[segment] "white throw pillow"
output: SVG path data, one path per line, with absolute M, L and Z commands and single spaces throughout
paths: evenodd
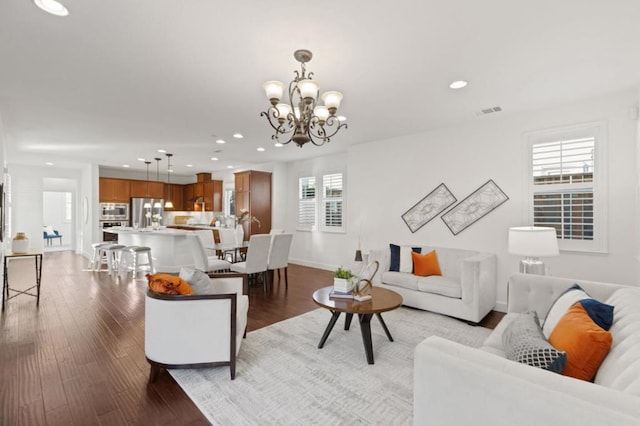
M 215 293 L 213 284 L 209 276 L 205 273 L 199 270 L 194 268 L 190 268 L 182 267 L 180 271 L 179 276 L 190 284 L 195 294 L 213 294 Z
M 576 284 L 560 295 L 552 305 L 545 319 L 543 326 L 543 333 L 547 340 L 558 323 L 572 305 L 577 302 L 584 299 L 589 299 L 590 297 L 585 291 Z
M 407 246 L 400 246 L 400 261 L 399 272 L 409 273 L 413 273 L 413 261 L 411 253 L 413 249 Z

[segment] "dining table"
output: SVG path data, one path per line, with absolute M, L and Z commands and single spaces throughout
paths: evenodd
M 205 247 L 206 249 L 215 250 L 217 254 L 219 252 L 223 253 L 222 257 L 226 259 L 226 253 L 231 253 L 232 264 L 233 263 L 244 261 L 246 251 L 249 246 L 249 241 L 243 241 L 239 243 L 217 243 L 212 247 Z

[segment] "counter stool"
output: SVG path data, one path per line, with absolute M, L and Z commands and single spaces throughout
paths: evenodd
M 92 257 L 90 261 L 88 269 L 94 271 L 99 270 L 102 264 L 101 253 L 100 249 L 109 245 L 111 245 L 114 243 L 106 242 L 92 243 L 93 252 Z
M 123 254 L 126 256 L 127 260 L 131 259 L 131 266 L 127 265 L 127 269 L 130 268 L 133 272 L 133 278 L 136 279 L 139 272 L 146 272 L 153 274 L 155 271 L 151 254 L 151 248 L 144 246 L 129 246 L 124 249 Z
M 120 257 L 122 250 L 127 246 L 117 244 L 113 244 L 108 246 L 102 247 L 100 250 L 103 252 L 106 259 L 108 269 L 107 270 L 109 275 L 113 275 L 117 273 L 119 267 Z M 102 255 L 101 258 L 102 261 Z

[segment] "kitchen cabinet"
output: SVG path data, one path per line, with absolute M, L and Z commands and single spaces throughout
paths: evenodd
M 243 224 L 244 230 L 244 239 L 247 241 L 252 234 L 256 234 L 269 233 L 271 229 L 271 204 L 272 200 L 271 189 L 271 172 L 250 171 L 241 172 L 235 173 L 235 199 L 236 215 L 239 216 L 241 211 L 248 211 L 250 215 L 258 219 L 260 224 L 248 222 Z
M 185 185 L 173 184 L 164 184 L 164 197 L 165 203 L 168 199 L 172 201 L 174 207 L 171 209 L 164 209 L 170 211 L 181 211 L 185 210 L 184 201 L 184 189 Z
M 202 198 L 204 202 L 204 182 L 198 182 L 196 183 L 184 185 L 184 207 L 186 211 L 202 211 L 202 203 L 198 203 L 194 202 L 199 198 Z
M 206 211 L 222 212 L 222 195 L 223 181 L 213 180 L 208 182 L 204 182 L 203 189 L 203 193 L 205 204 Z
M 106 178 L 99 178 L 99 198 L 100 202 L 122 202 L 129 203 L 131 198 L 130 191 L 130 181 L 126 179 Z
M 164 182 L 150 181 L 130 180 L 130 197 L 141 198 L 157 198 L 161 199 L 164 198 Z

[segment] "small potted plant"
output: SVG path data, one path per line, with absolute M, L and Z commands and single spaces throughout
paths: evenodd
M 354 276 L 351 270 L 344 268 L 341 266 L 335 271 L 334 278 L 334 291 L 343 292 L 348 292 L 352 291 L 353 287 L 351 280 Z

